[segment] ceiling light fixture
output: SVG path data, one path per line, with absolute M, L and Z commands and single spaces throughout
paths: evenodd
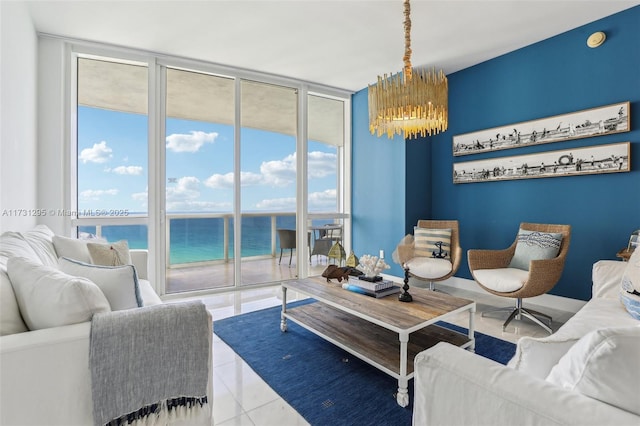
M 404 6 L 405 53 L 403 58 L 404 64 L 403 71 L 390 75 L 378 76 L 377 83 L 368 87 L 369 110 L 369 123 L 371 133 L 380 136 L 385 133 L 389 138 L 393 138 L 395 134 L 403 134 L 405 139 L 410 139 L 444 132 L 448 127 L 448 81 L 442 70 L 440 71 L 412 68 L 411 61 L 411 37 L 410 0 L 404 0 Z

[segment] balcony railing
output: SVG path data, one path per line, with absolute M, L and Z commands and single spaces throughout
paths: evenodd
M 190 267 L 229 262 L 234 257 L 233 220 L 233 213 L 172 213 L 166 215 L 165 227 L 166 243 L 166 264 L 168 268 Z M 242 240 L 241 257 L 245 259 L 275 257 L 278 253 L 278 228 L 295 229 L 295 212 L 260 212 L 258 213 L 242 213 Z M 126 239 L 131 248 L 147 248 L 147 231 L 146 218 L 119 219 L 107 218 L 78 219 L 74 221 L 80 232 L 84 232 L 106 238 L 111 241 Z M 314 226 L 332 223 L 337 219 L 343 219 L 345 215 L 333 213 L 310 215 Z

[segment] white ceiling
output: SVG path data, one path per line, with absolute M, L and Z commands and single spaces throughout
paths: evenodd
M 355 91 L 375 82 L 377 74 L 400 72 L 404 47 L 403 12 L 402 0 L 290 0 L 126 1 L 65 1 L 26 1 L 36 30 L 40 32 L 164 53 L 273 74 Z M 620 0 L 412 0 L 412 65 L 442 68 L 446 75 L 639 4 L 640 1 Z

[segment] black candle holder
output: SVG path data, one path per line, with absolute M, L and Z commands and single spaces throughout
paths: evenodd
M 404 285 L 402 288 L 403 292 L 399 295 L 398 300 L 402 302 L 412 302 L 413 298 L 412 297 L 409 293 L 408 291 L 410 287 L 408 283 L 409 279 L 409 268 L 405 265 L 403 265 L 404 271 Z

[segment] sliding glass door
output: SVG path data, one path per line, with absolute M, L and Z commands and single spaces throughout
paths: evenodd
M 296 230 L 296 156 L 297 134 L 297 89 L 250 81 L 242 80 L 240 84 L 241 97 L 240 142 L 240 196 L 241 270 L 241 286 L 272 282 L 276 280 L 296 278 L 297 262 L 295 258 L 290 265 L 288 260 L 280 261 L 280 239 L 277 231 L 281 229 Z M 274 261 L 276 254 L 278 261 Z
M 315 227 L 332 225 L 332 244 L 339 242 L 347 251 L 350 245 L 349 232 L 349 98 L 342 92 L 327 93 L 303 83 L 178 59 L 135 54 L 119 57 L 120 51 L 104 56 L 108 49 L 101 49 L 99 54 L 73 46 L 73 108 L 70 121 L 76 125 L 70 148 L 69 199 L 70 224 L 81 238 L 101 237 L 110 241 L 127 240 L 131 248 L 149 248 L 149 274 L 160 295 L 274 283 L 302 276 L 321 274 L 327 262 L 339 262 L 345 259 L 310 254 L 316 245 Z
M 166 68 L 166 100 L 164 153 L 165 157 L 165 241 L 166 293 L 172 293 L 234 286 L 233 254 L 234 156 L 234 79 L 186 70 Z

